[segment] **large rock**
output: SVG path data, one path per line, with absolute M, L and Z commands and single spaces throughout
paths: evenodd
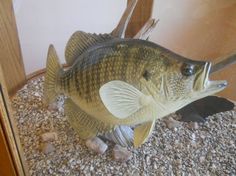
M 128 161 L 131 157 L 132 155 L 132 153 L 125 148 L 120 146 L 121 145 L 115 145 L 115 147 L 113 149 L 113 156 L 116 161 L 124 162 Z
M 102 154 L 106 151 L 108 147 L 106 143 L 103 142 L 100 138 L 96 137 L 92 138 L 86 140 L 86 146 L 91 150 L 98 154 Z
M 41 136 L 42 143 L 43 142 L 53 141 L 58 139 L 58 136 L 56 132 L 46 132 L 48 133 L 43 133 Z
M 41 150 L 44 154 L 48 154 L 54 152 L 55 150 L 55 149 L 54 145 L 49 142 L 45 143 L 42 143 L 41 146 Z

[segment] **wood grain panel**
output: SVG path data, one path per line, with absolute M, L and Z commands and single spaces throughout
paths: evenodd
M 15 176 L 16 174 L 14 166 L 9 149 L 8 148 L 7 142 L 5 137 L 3 129 L 1 123 L 0 124 L 0 155 L 0 175 L 3 176 Z M 2 117 L 0 113 L 0 115 L 0 120 Z
M 0 67 L 0 116 L 1 138 L 5 139 L 4 140 L 0 140 L 1 141 L 0 146 L 1 144 L 0 157 L 0 176 L 4 176 L 6 175 L 1 173 L 10 173 L 9 170 L 10 169 L 12 170 L 12 174 L 16 173 L 16 175 L 28 175 L 27 169 L 24 158 L 23 154 L 23 150 L 21 148 L 20 141 L 17 129 L 13 119 L 12 118 L 12 112 L 9 99 L 6 88 L 5 83 L 5 81 L 2 73 L 1 64 Z M 6 158 L 6 162 L 3 161 L 1 155 Z M 8 163 L 7 161 L 7 157 L 9 161 Z
M 0 65 L 2 66 L 3 70 L 4 77 L 6 77 L 6 84 L 8 92 L 11 94 L 24 84 L 25 80 L 26 80 L 25 75 L 24 67 L 23 63 L 22 58 L 19 42 L 16 25 L 15 19 L 13 11 L 12 4 L 11 0 L 1 0 L 0 3 Z
M 139 0 L 133 13 L 133 16 L 132 16 L 126 32 L 126 37 L 134 37 L 134 36 L 143 26 L 151 16 L 153 7 L 153 0 Z M 129 2 L 131 0 L 128 0 L 128 4 Z

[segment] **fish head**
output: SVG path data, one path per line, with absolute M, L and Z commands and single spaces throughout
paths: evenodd
M 160 64 L 160 62 L 153 67 L 150 72 L 152 72 L 154 77 L 152 83 L 155 84 L 156 90 L 156 97 L 154 98 L 163 109 L 164 115 L 174 112 L 192 102 L 202 98 L 216 93 L 224 89 L 227 85 L 227 81 L 213 81 L 209 80 L 209 75 L 211 67 L 211 62 L 195 61 L 184 58 L 170 58 L 166 57 Z M 163 69 L 154 69 L 159 67 Z

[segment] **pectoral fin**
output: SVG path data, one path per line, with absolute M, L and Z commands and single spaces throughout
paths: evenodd
M 128 117 L 139 110 L 143 107 L 148 105 L 152 101 L 152 97 L 150 96 L 144 95 L 143 93 L 133 86 L 127 83 L 122 81 L 116 80 L 117 81 L 112 81 L 107 83 L 101 87 L 99 91 L 101 99 L 108 111 L 116 117 L 120 119 L 124 119 Z
M 136 148 L 140 146 L 140 145 L 144 143 L 151 134 L 153 130 L 155 125 L 155 121 L 151 121 L 153 122 L 148 122 L 139 126 L 134 129 L 134 147 Z
M 78 132 L 79 136 L 83 139 L 87 139 L 93 137 L 111 130 L 115 127 L 114 126 L 107 124 L 104 123 L 93 117 L 92 117 L 86 113 L 79 107 L 70 99 L 66 99 L 65 104 L 65 113 L 67 116 L 69 122 L 74 129 Z

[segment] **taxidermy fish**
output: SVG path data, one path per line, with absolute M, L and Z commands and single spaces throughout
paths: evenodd
M 71 125 L 76 129 L 80 137 L 84 139 L 91 138 L 115 129 L 119 125 L 126 125 L 135 126 L 134 133 L 134 146 L 137 147 L 144 143 L 151 133 L 155 124 L 155 120 L 174 112 L 192 102 L 199 99 L 223 90 L 227 85 L 226 81 L 209 81 L 208 78 L 211 66 L 210 62 L 194 61 L 180 56 L 154 43 L 147 41 L 135 39 L 126 39 L 114 38 L 108 34 L 102 35 L 90 34 L 79 31 L 73 34 L 66 47 L 66 59 L 67 63 L 73 63 L 71 67 L 64 71 L 61 66 L 54 48 L 51 44 L 48 51 L 47 66 L 44 87 L 44 97 L 47 104 L 53 101 L 57 95 L 62 93 L 68 97 L 65 102 L 65 112 Z

